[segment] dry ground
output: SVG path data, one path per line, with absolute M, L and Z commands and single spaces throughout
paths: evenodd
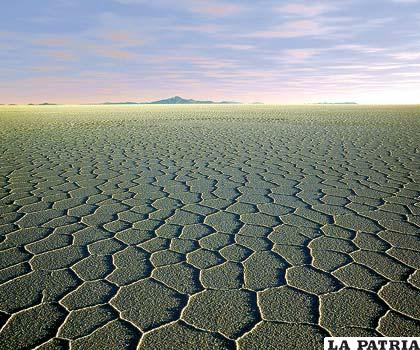
M 419 180 L 420 106 L 305 106 L 287 107 L 265 106 L 86 106 L 32 107 L 0 106 L 0 235 L 0 349 L 6 349 L 160 349 L 309 349 L 321 349 L 323 336 L 420 335 L 420 303 Z

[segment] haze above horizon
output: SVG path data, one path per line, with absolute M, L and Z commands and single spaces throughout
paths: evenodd
M 252 102 L 287 104 L 354 101 L 363 104 L 420 104 L 420 0 L 324 1 L 287 1 L 261 0 L 257 5 L 254 1 L 202 0 L 180 0 L 175 3 L 168 0 L 97 0 L 85 1 L 43 0 L 36 2 L 29 0 L 22 0 L 1 6 L 0 18 L 0 103 L 26 104 L 43 102 L 69 104 L 100 103 L 108 101 L 151 101 L 177 95 L 197 100 Z

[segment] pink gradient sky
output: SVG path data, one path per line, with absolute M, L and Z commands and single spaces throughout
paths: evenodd
M 185 98 L 292 104 L 305 103 L 354 101 L 360 103 L 420 103 L 420 2 L 416 0 L 273 1 L 181 0 L 175 3 L 168 0 L 94 0 L 86 1 L 42 0 L 38 1 L 22 0 L 4 5 L 0 14 L 0 103 L 98 103 L 108 101 L 148 101 L 179 95 Z

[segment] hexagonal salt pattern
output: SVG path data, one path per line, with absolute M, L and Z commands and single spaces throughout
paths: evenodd
M 420 334 L 420 255 L 419 156 L 420 109 L 416 107 L 330 107 L 216 106 L 144 107 L 1 107 L 0 112 L 0 207 L 0 349 L 239 349 L 320 349 L 323 336 L 414 335 Z

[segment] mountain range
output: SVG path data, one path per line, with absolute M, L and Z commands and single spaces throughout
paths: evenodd
M 101 104 L 106 105 L 118 105 L 125 104 L 123 105 L 152 104 L 239 104 L 239 102 L 227 101 L 216 102 L 214 101 L 205 101 L 190 99 L 185 99 L 179 96 L 175 96 L 169 98 L 156 101 L 148 102 L 106 102 Z

